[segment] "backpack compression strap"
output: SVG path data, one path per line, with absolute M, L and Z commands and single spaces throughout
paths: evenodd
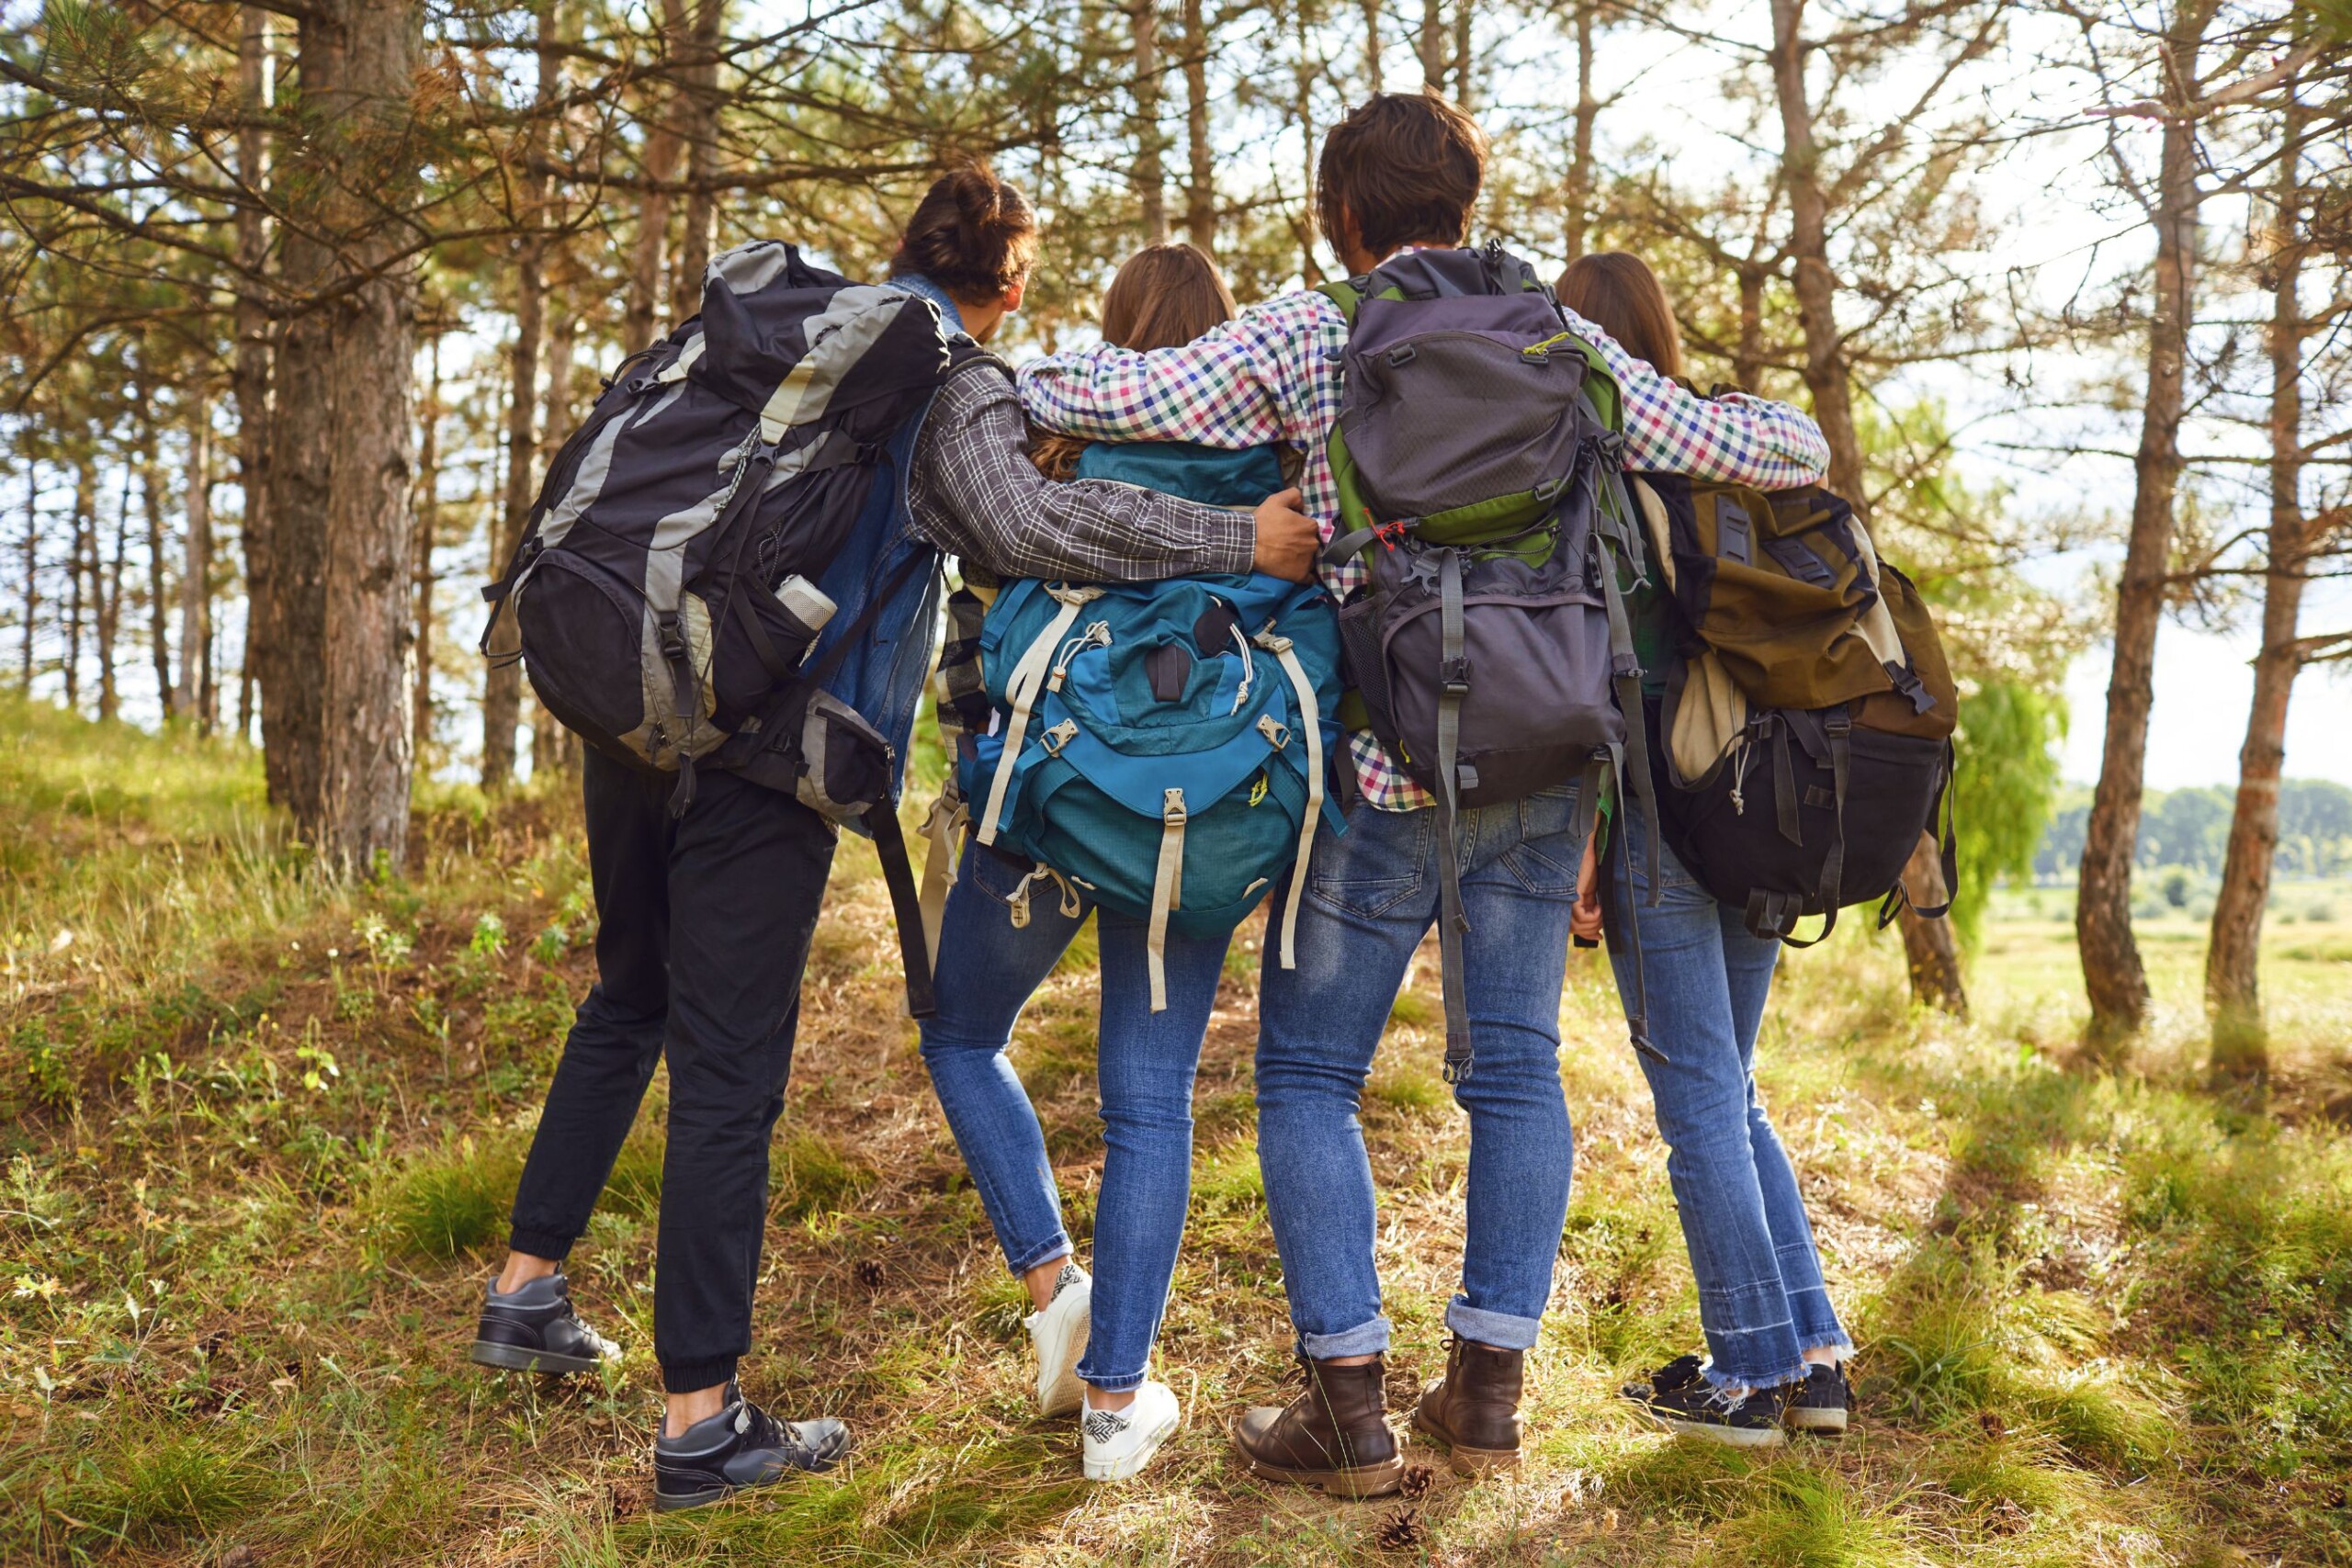
M 978 843 L 993 846 L 1001 822 L 1002 809 L 1035 703 L 1046 683 L 1047 667 L 1052 664 L 1062 639 L 1084 605 L 1102 595 L 1100 587 L 1061 587 L 1046 590 L 1062 607 L 1022 657 L 1006 686 L 1007 695 L 1012 705 L 1002 750 L 978 830 Z
M 1464 992 L 1462 937 L 1469 929 L 1463 907 L 1455 832 L 1458 812 L 1458 753 L 1461 707 L 1471 687 L 1464 650 L 1464 603 L 1460 550 L 1449 547 L 1439 552 L 1441 634 L 1440 692 L 1436 721 L 1436 771 L 1440 786 L 1437 803 L 1441 882 L 1440 939 L 1446 1036 L 1442 1073 L 1446 1082 L 1456 1085 L 1468 1077 L 1475 1060 Z
M 1181 907 L 1182 855 L 1187 817 L 1184 794 L 1182 788 L 1171 787 L 1164 789 L 1163 828 L 1156 870 L 1148 935 L 1148 968 L 1150 1012 L 1165 1011 L 1167 1006 L 1164 961 L 1166 930 L 1170 910 Z
M 1272 652 L 1291 681 L 1296 695 L 1307 749 L 1307 797 L 1283 920 L 1280 962 L 1283 969 L 1295 969 L 1295 942 L 1299 908 L 1306 888 L 1312 847 L 1324 800 L 1325 761 L 1318 707 L 1314 686 L 1296 656 L 1293 639 L 1268 632 L 1258 633 L 1257 645 Z

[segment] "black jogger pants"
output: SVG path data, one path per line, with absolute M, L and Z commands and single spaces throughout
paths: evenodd
M 655 1351 L 670 1393 L 690 1392 L 729 1381 L 747 1349 L 767 1202 L 770 1135 L 782 1108 L 797 1024 L 799 985 L 835 848 L 833 827 L 798 801 L 723 772 L 705 771 L 684 818 L 673 821 L 667 806 L 675 780 L 646 776 L 589 749 L 582 767 L 587 838 L 597 918 L 597 982 L 576 1012 L 517 1190 L 510 1246 L 528 1255 L 561 1259 L 584 1230 L 662 1053 L 670 1064 L 670 1102 L 657 1246 Z

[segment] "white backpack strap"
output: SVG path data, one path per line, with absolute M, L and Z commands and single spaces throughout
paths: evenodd
M 1307 797 L 1288 897 L 1283 913 L 1280 962 L 1284 970 L 1295 968 L 1295 945 L 1298 910 L 1306 887 L 1313 843 L 1324 799 L 1325 759 L 1315 686 L 1295 654 L 1293 639 L 1262 632 L 1256 641 L 1274 654 L 1295 688 L 1307 749 Z
M 1012 706 L 1000 761 L 992 778 L 988 801 L 979 824 L 978 840 L 984 845 L 994 844 L 1004 802 L 1036 699 L 1063 637 L 1083 606 L 1101 595 L 1100 588 L 1047 589 L 1062 607 L 1023 653 L 1006 686 Z
M 958 865 L 960 837 L 968 821 L 968 809 L 955 791 L 953 770 L 927 815 L 922 830 L 928 845 L 919 902 L 928 953 L 935 972 L 939 953 L 939 939 L 944 921 L 944 908 Z
M 1170 910 L 1181 907 L 1182 852 L 1187 814 L 1182 789 L 1171 788 L 1164 790 L 1163 826 L 1149 919 L 1147 957 L 1151 1012 L 1164 1011 L 1167 1006 L 1164 959 L 1166 931 Z
M 1867 583 L 1874 591 L 1874 601 L 1858 622 L 1857 631 L 1880 664 L 1899 671 L 1908 666 L 1909 660 L 1881 591 L 1882 575 L 1872 539 L 1859 515 L 1850 522 Z

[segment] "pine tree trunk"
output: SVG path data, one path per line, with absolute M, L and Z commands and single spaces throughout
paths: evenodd
M 421 8 L 411 0 L 315 0 L 300 20 L 299 67 L 304 101 L 319 126 L 297 159 L 305 177 L 288 197 L 304 221 L 287 226 L 281 265 L 289 294 L 306 302 L 288 322 L 277 351 L 268 507 L 275 561 L 287 586 L 281 654 L 300 705 L 280 703 L 281 724 L 267 743 L 288 746 L 289 801 L 298 829 L 330 864 L 356 872 L 404 863 L 412 760 L 409 684 L 414 319 L 414 269 L 391 260 L 403 236 L 382 220 L 401 208 L 416 172 L 402 132 L 419 55 Z
M 267 141 L 258 123 L 241 126 L 236 138 L 238 180 L 251 194 L 239 204 L 234 223 L 238 275 L 232 321 L 235 344 L 231 391 L 238 412 L 237 456 L 242 504 L 239 530 L 246 592 L 239 688 L 238 733 L 248 740 L 254 735 L 256 695 L 266 732 L 273 686 L 283 684 L 273 662 L 281 646 L 277 605 L 281 591 L 266 524 L 273 326 L 262 298 L 260 276 L 266 263 L 268 235 L 259 200 L 270 178 Z M 238 75 L 240 101 L 250 116 L 256 118 L 275 102 L 269 13 L 258 4 L 240 6 Z M 283 807 L 290 802 L 286 753 L 264 746 L 264 773 L 268 801 Z
M 1455 102 L 1467 112 L 1473 105 L 1472 84 L 1473 0 L 1456 0 L 1453 20 L 1453 63 Z
M 39 579 L 40 501 L 40 488 L 38 463 L 27 453 L 27 517 L 23 541 L 21 586 L 23 612 L 20 659 L 20 691 L 29 696 L 36 668 L 36 635 L 40 605 Z
M 2087 823 L 2076 905 L 2077 942 L 2091 1011 L 2086 1043 L 2098 1056 L 2112 1056 L 2145 1021 L 2151 993 L 2131 924 L 2131 884 L 2143 802 L 2145 751 L 2153 694 L 2153 665 L 2176 523 L 2175 500 L 2181 466 L 2178 434 L 2184 411 L 2187 344 L 2191 320 L 2199 201 L 2195 125 L 2185 113 L 2164 121 L 2154 213 L 2156 242 L 2142 434 L 2135 460 L 2135 495 L 2117 608 L 2101 770 Z M 2192 102 L 2198 54 L 2210 10 L 2203 5 L 2180 4 L 2173 16 L 2165 99 L 2175 106 Z
M 1369 95 L 1383 92 L 1383 57 L 1382 0 L 1359 0 L 1364 29 L 1366 90 Z
M 119 498 L 111 556 L 101 571 L 94 532 L 92 562 L 99 682 L 98 719 L 105 724 L 120 718 L 120 699 L 116 654 L 121 620 L 123 574 L 130 522 L 131 472 L 126 471 Z M 133 388 L 132 401 L 137 401 L 138 392 Z
M 81 653 L 85 610 L 85 576 L 96 558 L 95 536 L 96 475 L 94 457 L 85 453 L 78 459 L 74 497 L 64 674 L 64 693 L 68 709 L 79 713 Z
M 175 701 L 176 691 L 172 678 L 169 631 L 170 597 L 166 586 L 164 506 L 156 468 L 156 436 L 151 414 L 142 412 L 139 473 L 147 555 L 147 597 L 151 660 L 161 713 L 166 720 L 186 711 Z
M 563 296 L 551 291 L 552 322 L 547 333 L 546 380 L 541 428 L 546 444 L 553 448 L 569 433 L 574 419 L 572 401 L 573 356 L 579 321 Z M 545 706 L 533 700 L 531 704 L 533 779 L 558 778 L 578 773 L 577 740 Z M 556 275 L 567 284 L 576 283 L 560 265 Z
M 2296 640 L 2306 575 L 2306 525 L 2301 493 L 2302 467 L 2301 374 L 2305 331 L 2300 300 L 2301 141 L 2305 114 L 2290 87 L 2275 202 L 2277 216 L 2272 260 L 2272 316 L 2267 337 L 2273 382 L 2269 410 L 2270 502 L 2261 646 L 2255 661 L 2255 691 L 2246 728 L 2221 885 L 2211 922 L 2205 978 L 2211 1020 L 2212 1066 L 2218 1078 L 2257 1083 L 2267 1077 L 2267 1034 L 2259 992 L 2259 942 L 2277 848 L 2285 731 L 2292 687 L 2303 661 Z
M 1739 298 L 1739 334 L 1735 353 L 1733 381 L 1738 386 L 1752 392 L 1760 387 L 1765 355 L 1762 331 L 1762 296 L 1766 275 L 1763 268 L 1753 264 L 1741 266 L 1737 276 Z
M 1210 111 L 1206 69 L 1209 49 L 1204 0 L 1182 0 L 1184 43 L 1183 76 L 1186 89 L 1186 131 L 1189 177 L 1186 191 L 1186 220 L 1189 243 L 1212 257 L 1216 253 L 1216 170 L 1210 138 Z
M 1771 62 L 1783 139 L 1781 175 L 1791 206 L 1790 250 L 1795 263 L 1795 287 L 1806 354 L 1804 375 L 1816 419 L 1830 449 L 1829 485 L 1849 502 L 1867 526 L 1869 511 L 1860 440 L 1851 401 L 1850 367 L 1834 314 L 1837 281 L 1828 258 L 1828 201 L 1819 171 L 1819 155 L 1804 74 L 1805 51 L 1799 32 L 1804 0 L 1772 0 L 1774 36 Z M 1946 918 L 1924 919 L 1906 904 L 1899 919 L 1916 999 L 1946 1011 L 1963 1013 L 1967 1004 L 1954 937 Z
M 415 652 L 411 725 L 416 767 L 429 769 L 433 753 L 432 680 L 434 671 L 435 581 L 434 558 L 438 516 L 439 452 L 438 431 L 442 415 L 440 355 L 441 334 L 436 329 L 428 345 L 428 376 L 420 423 L 419 477 L 415 507 L 414 606 Z
M 655 341 L 663 259 L 667 253 L 672 196 L 663 186 L 674 177 L 684 138 L 685 101 L 682 88 L 673 85 L 646 137 L 642 162 L 647 186 L 640 197 L 624 313 L 621 349 L 624 354 L 635 352 Z M 665 59 L 675 62 L 689 46 L 684 0 L 662 0 Z
M 1564 236 L 1566 255 L 1571 263 L 1585 254 L 1591 219 L 1593 183 L 1593 144 L 1599 105 L 1592 89 L 1594 39 L 1592 9 L 1595 0 L 1576 0 L 1574 15 L 1577 92 L 1572 134 L 1570 164 L 1566 183 Z
M 1422 18 L 1418 40 L 1424 90 L 1430 93 L 1442 93 L 1444 89 L 1446 60 L 1446 39 L 1442 13 L 1442 0 L 1423 0 Z
M 188 435 L 188 465 L 182 570 L 178 596 L 180 665 L 171 705 L 175 711 L 194 720 L 199 733 L 210 733 L 212 722 L 208 697 L 211 634 L 210 404 L 200 391 L 191 404 Z
M 684 235 L 678 266 L 673 279 L 672 321 L 681 322 L 698 312 L 707 267 L 712 250 L 718 157 L 719 97 L 718 88 L 718 51 L 723 32 L 724 0 L 693 0 L 688 63 L 680 73 L 684 90 L 686 158 L 689 187 L 685 206 Z
M 1136 153 L 1134 180 L 1138 196 L 1146 244 L 1163 244 L 1169 237 L 1160 116 L 1161 87 L 1158 52 L 1158 0 L 1129 0 L 1129 17 L 1132 35 Z

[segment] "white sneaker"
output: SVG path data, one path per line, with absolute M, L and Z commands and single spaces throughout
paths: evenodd
M 1047 1416 L 1066 1415 L 1080 1408 L 1085 1392 L 1076 1371 L 1088 1342 L 1091 1325 L 1091 1275 L 1073 1262 L 1064 1263 L 1047 1306 L 1023 1320 L 1033 1338 L 1037 1359 L 1036 1397 L 1041 1412 Z
M 1148 1380 L 1136 1389 L 1135 1402 L 1120 1411 L 1097 1410 L 1087 1404 L 1080 1415 L 1084 1476 L 1091 1481 L 1120 1481 L 1137 1474 L 1182 1425 L 1181 1408 L 1173 1391 L 1163 1383 Z

